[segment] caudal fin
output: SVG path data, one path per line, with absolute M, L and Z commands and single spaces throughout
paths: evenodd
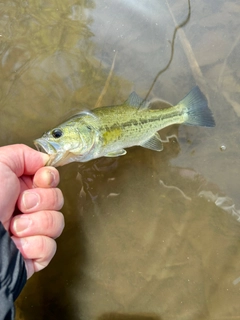
M 211 111 L 208 106 L 208 102 L 206 98 L 199 88 L 198 86 L 195 86 L 189 93 L 178 105 L 180 105 L 184 108 L 187 108 L 188 119 L 183 124 L 197 126 L 213 127 L 215 126 L 215 122 Z

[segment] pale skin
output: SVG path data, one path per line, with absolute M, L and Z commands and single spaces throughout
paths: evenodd
M 55 239 L 62 233 L 64 226 L 64 218 L 60 211 L 64 202 L 62 193 L 60 189 L 56 188 L 59 182 L 59 173 L 54 167 L 44 167 L 50 156 L 32 149 L 24 145 L 9 145 L 11 146 L 0 147 L 0 220 L 5 228 L 10 234 L 17 247 L 20 251 L 24 259 L 28 278 L 32 276 L 34 272 L 40 271 L 47 266 L 53 257 L 56 251 L 56 244 Z

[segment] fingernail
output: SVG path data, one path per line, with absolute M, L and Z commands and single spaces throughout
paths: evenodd
M 23 199 L 22 197 L 23 203 L 23 204 L 26 210 L 32 209 L 38 205 L 40 201 L 40 198 L 38 194 L 31 192 L 24 192 L 23 195 Z
M 20 217 L 16 218 L 13 224 L 13 226 L 14 230 L 18 233 L 23 231 L 27 229 L 32 223 L 32 220 L 27 217 L 23 216 L 18 216 Z
M 54 173 L 50 171 L 46 171 L 44 174 L 45 176 L 45 180 L 47 184 L 47 185 L 51 186 L 54 182 L 55 181 L 55 177 Z

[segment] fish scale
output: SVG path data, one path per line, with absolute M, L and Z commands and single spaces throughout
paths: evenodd
M 121 106 L 114 106 L 99 110 L 94 110 L 91 112 L 98 117 L 101 124 L 99 128 L 100 136 L 103 136 L 102 142 L 104 147 L 105 147 L 114 142 L 115 144 L 111 146 L 111 150 L 125 148 L 135 145 L 140 141 L 147 140 L 157 131 L 171 124 L 184 122 L 186 117 L 181 107 L 175 107 L 166 109 L 164 115 L 162 110 L 154 110 L 148 109 L 141 111 L 139 111 L 132 107 L 131 108 L 125 105 Z M 108 116 L 103 117 L 104 111 L 108 111 Z M 117 122 L 115 118 L 119 119 Z

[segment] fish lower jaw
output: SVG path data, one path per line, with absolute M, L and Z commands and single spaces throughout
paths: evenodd
M 49 159 L 46 164 L 46 166 L 56 166 L 56 165 L 58 161 L 57 159 L 56 161 L 57 155 L 58 154 L 51 154 L 50 156 L 49 154 Z

